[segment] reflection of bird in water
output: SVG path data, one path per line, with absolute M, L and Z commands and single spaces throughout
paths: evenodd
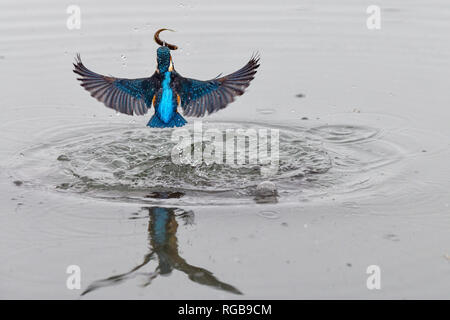
M 83 295 L 100 288 L 117 284 L 141 274 L 147 278 L 143 286 L 148 286 L 154 278 L 160 275 L 170 275 L 173 270 L 178 270 L 188 275 L 189 279 L 194 282 L 205 285 L 236 294 L 242 294 L 239 290 L 232 286 L 220 281 L 208 270 L 188 264 L 179 254 L 176 234 L 178 227 L 177 217 L 181 218 L 185 224 L 189 224 L 193 223 L 194 215 L 192 211 L 187 211 L 173 208 L 149 207 L 149 221 L 148 230 L 150 251 L 145 255 L 142 263 L 133 268 L 128 272 L 113 276 L 93 282 L 82 294 Z M 149 273 L 137 272 L 143 267 L 153 260 L 158 260 L 158 265 L 154 271 Z
M 110 108 L 114 109 L 118 112 L 130 115 L 141 115 L 146 114 L 153 104 L 155 111 L 147 125 L 151 127 L 165 128 L 170 127 L 180 127 L 186 125 L 186 120 L 176 111 L 179 105 L 183 110 L 183 115 L 201 117 L 207 113 L 210 114 L 224 108 L 229 104 L 234 101 L 235 97 L 242 95 L 253 79 L 259 65 L 257 56 L 252 57 L 245 66 L 231 74 L 205 81 L 182 77 L 175 70 L 170 50 L 176 50 L 177 46 L 159 40 L 159 33 L 167 29 L 160 29 L 155 34 L 154 39 L 160 46 L 157 50 L 157 69 L 151 77 L 135 79 L 116 78 L 111 76 L 106 76 L 93 72 L 84 66 L 78 54 L 74 68 L 74 72 L 80 76 L 81 85 L 94 97 Z

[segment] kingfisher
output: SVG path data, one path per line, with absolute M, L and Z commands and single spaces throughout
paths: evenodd
M 253 79 L 259 64 L 259 55 L 253 55 L 247 64 L 240 69 L 228 75 L 205 81 L 182 77 L 175 69 L 170 50 L 178 50 L 177 46 L 161 40 L 159 35 L 163 31 L 174 31 L 170 29 L 163 28 L 156 31 L 154 38 L 155 42 L 159 45 L 156 58 L 157 64 L 156 70 L 151 77 L 133 79 L 119 78 L 98 74 L 86 68 L 81 61 L 81 57 L 77 53 L 73 71 L 80 76 L 77 80 L 81 81 L 81 86 L 90 92 L 91 96 L 117 112 L 129 115 L 144 115 L 153 104 L 155 111 L 146 126 L 156 128 L 170 128 L 184 126 L 187 122 L 177 109 L 180 105 L 184 116 L 203 117 L 206 113 L 210 114 L 224 108 L 229 104 L 234 101 L 235 97 L 242 95 Z

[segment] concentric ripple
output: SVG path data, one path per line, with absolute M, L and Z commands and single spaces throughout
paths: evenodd
M 94 197 L 111 198 L 123 201 L 177 201 L 191 199 L 196 203 L 217 203 L 224 199 L 228 204 L 231 199 L 243 201 L 253 198 L 256 188 L 261 182 L 269 180 L 275 183 L 280 199 L 321 197 L 339 192 L 368 188 L 373 182 L 363 174 L 399 159 L 400 153 L 396 147 L 380 139 L 378 130 L 370 127 L 341 125 L 309 127 L 270 126 L 256 123 L 212 123 L 203 123 L 203 133 L 211 129 L 218 130 L 225 135 L 225 131 L 240 129 L 246 130 L 275 129 L 279 131 L 279 161 L 271 175 L 263 174 L 265 165 L 257 163 L 248 164 L 210 163 L 203 161 L 195 163 L 177 163 L 172 160 L 172 152 L 176 144 L 172 138 L 173 130 L 157 130 L 128 125 L 90 125 L 68 129 L 64 134 L 53 132 L 46 136 L 48 143 L 22 150 L 12 166 L 16 176 L 25 186 L 42 187 L 63 192 L 81 194 Z M 201 147 L 204 151 L 210 142 L 203 141 Z M 193 125 L 184 127 L 193 135 Z

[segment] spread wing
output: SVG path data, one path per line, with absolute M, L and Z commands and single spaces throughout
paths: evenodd
M 226 76 L 206 81 L 202 81 L 183 77 L 176 73 L 174 75 L 174 89 L 180 97 L 184 115 L 200 117 L 204 116 L 207 111 L 210 114 L 224 108 L 233 101 L 235 97 L 243 94 L 245 89 L 249 86 L 250 82 L 254 77 L 256 70 L 259 66 L 259 57 L 254 55 L 244 67 L 233 73 Z
M 156 72 L 151 77 L 147 78 L 133 79 L 117 78 L 110 76 L 105 76 L 91 71 L 84 66 L 82 62 L 79 53 L 74 64 L 74 72 L 82 77 L 76 78 L 81 81 L 81 85 L 95 98 L 106 106 L 115 110 L 118 112 L 130 115 L 142 115 L 146 113 L 151 105 L 152 99 L 155 93 L 160 87 L 160 81 L 159 76 Z

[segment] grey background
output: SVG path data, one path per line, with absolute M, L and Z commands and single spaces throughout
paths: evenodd
M 82 268 L 82 289 L 93 281 L 126 271 L 140 262 L 147 249 L 147 220 L 130 220 L 128 216 L 140 210 L 143 204 L 102 200 L 56 193 L 51 188 L 15 185 L 11 161 L 26 147 L 48 143 L 48 133 L 66 135 L 68 129 L 85 122 L 107 125 L 128 125 L 132 128 L 144 127 L 149 117 L 133 118 L 115 115 L 84 92 L 75 81 L 71 66 L 75 53 L 80 52 L 86 64 L 95 71 L 121 77 L 142 77 L 154 72 L 156 46 L 151 37 L 159 27 L 170 27 L 178 32 L 164 34 L 167 41 L 176 43 L 181 49 L 173 54 L 176 68 L 183 75 L 204 79 L 236 70 L 257 50 L 261 55 L 261 68 L 247 93 L 227 108 L 207 119 L 213 121 L 255 121 L 267 124 L 303 125 L 302 117 L 309 117 L 308 126 L 341 124 L 370 126 L 381 130 L 383 138 L 394 146 L 400 158 L 394 164 L 368 172 L 367 179 L 374 181 L 368 189 L 326 190 L 323 197 L 304 202 L 280 198 L 277 204 L 257 204 L 251 201 L 241 205 L 189 206 L 195 213 L 195 225 L 178 227 L 178 244 L 183 256 L 191 263 L 208 269 L 221 280 L 239 288 L 245 295 L 238 296 L 191 282 L 180 272 L 156 279 L 149 287 L 141 288 L 139 277 L 93 292 L 85 298 L 212 298 L 449 298 L 450 273 L 449 142 L 449 110 L 448 77 L 450 69 L 450 8 L 446 0 L 416 1 L 249 1 L 12 1 L 2 1 L 0 13 L 1 128 L 0 143 L 0 298 L 51 298 L 78 299 L 80 291 L 66 289 L 66 266 L 76 264 Z M 65 9 L 71 4 L 79 4 L 82 14 L 81 30 L 67 30 Z M 373 264 L 381 266 L 382 289 L 370 291 L 366 287 L 366 267 Z M 368 30 L 366 8 L 374 3 L 381 7 L 381 30 Z M 263 216 L 260 211 L 272 211 L 271 219 Z M 390 178 L 377 180 L 381 172 Z

